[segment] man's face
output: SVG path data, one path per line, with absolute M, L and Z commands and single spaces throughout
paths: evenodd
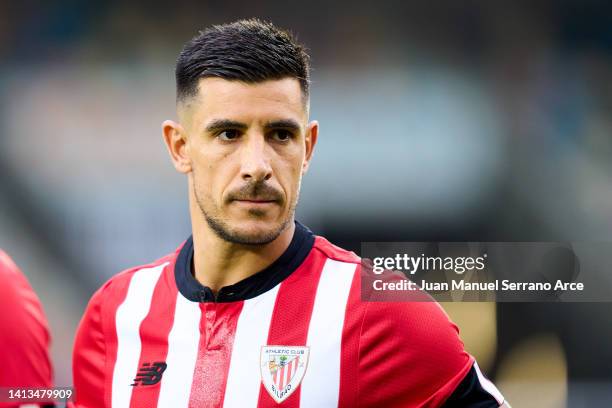
M 292 222 L 299 194 L 302 175 L 306 170 L 316 140 L 318 128 L 316 122 L 307 124 L 308 116 L 299 82 L 290 78 L 253 84 L 214 78 L 200 79 L 199 94 L 179 107 L 179 115 L 185 136 L 184 154 L 190 165 L 184 171 L 190 175 L 190 191 L 207 223 L 219 236 L 227 241 L 243 244 L 263 244 L 273 241 Z

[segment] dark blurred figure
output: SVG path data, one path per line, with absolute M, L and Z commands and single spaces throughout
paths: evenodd
M 52 367 L 49 352 L 50 334 L 46 318 L 39 300 L 26 278 L 9 256 L 0 249 L 0 388 L 52 387 Z M 0 407 L 18 407 L 26 402 L 10 403 L 0 401 Z M 54 406 L 44 404 L 40 406 Z

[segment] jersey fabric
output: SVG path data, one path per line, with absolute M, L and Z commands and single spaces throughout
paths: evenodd
M 220 289 L 216 295 L 197 281 L 192 273 L 193 243 L 190 237 L 176 252 L 150 264 L 125 271 L 115 276 L 94 294 L 79 327 L 75 343 L 73 363 L 76 405 L 82 407 L 314 407 L 498 407 L 504 400 L 492 383 L 485 379 L 458 337 L 458 330 L 436 302 L 362 302 L 359 256 L 334 246 L 296 222 L 295 234 L 287 250 L 268 268 L 233 285 Z
M 50 336 L 47 320 L 39 300 L 26 278 L 6 253 L 0 250 L 0 309 L 2 313 L 0 317 L 0 387 L 7 388 L 42 387 L 52 387 L 52 366 L 49 354 Z M 0 401 L 0 407 L 17 407 L 19 404 Z

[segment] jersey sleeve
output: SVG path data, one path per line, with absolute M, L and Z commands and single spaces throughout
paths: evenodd
M 105 372 L 106 352 L 101 309 L 104 296 L 104 286 L 94 294 L 89 303 L 77 330 L 73 352 L 73 377 L 75 396 L 73 407 L 104 407 Z
M 452 323 L 439 304 L 433 300 L 418 302 L 371 302 L 366 305 L 360 342 L 359 393 L 359 402 L 366 406 L 405 407 L 434 407 L 451 406 L 474 407 L 497 407 L 502 404 L 481 389 L 470 375 L 474 369 L 475 360 L 465 350 L 456 325 Z
M 2 365 L 0 372 L 0 387 L 52 387 L 52 366 L 49 352 L 50 340 L 50 334 L 46 318 L 39 300 L 26 278 L 11 259 L 4 252 L 0 251 L 0 309 L 2 313 L 0 317 L 0 361 Z M 0 402 L 0 407 L 6 407 L 15 405 Z
M 504 398 L 495 385 L 488 380 L 482 373 L 476 361 L 468 373 L 461 382 L 455 389 L 449 398 L 443 403 L 443 408 L 462 407 L 471 407 L 475 408 L 488 407 L 500 407 L 504 402 Z

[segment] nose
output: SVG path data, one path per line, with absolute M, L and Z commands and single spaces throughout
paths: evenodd
M 272 169 L 270 163 L 270 156 L 269 147 L 266 142 L 264 135 L 258 132 L 247 135 L 246 142 L 242 145 L 241 160 L 241 176 L 244 180 L 258 182 L 264 181 L 270 179 L 272 175 Z

